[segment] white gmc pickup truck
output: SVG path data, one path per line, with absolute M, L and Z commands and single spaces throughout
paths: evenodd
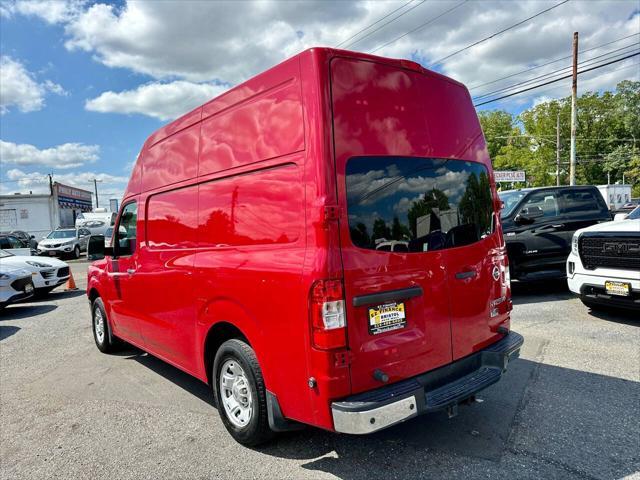
M 569 289 L 580 297 L 583 303 L 590 308 L 595 308 L 608 306 L 640 311 L 640 207 L 638 207 L 623 220 L 598 224 L 576 231 L 572 239 L 572 249 L 567 261 L 567 276 Z

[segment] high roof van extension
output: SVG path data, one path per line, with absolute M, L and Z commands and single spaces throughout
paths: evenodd
M 87 292 L 91 305 L 95 342 L 106 353 L 125 340 L 211 385 L 224 426 L 237 441 L 251 446 L 265 441 L 275 433 L 305 424 L 352 435 L 373 432 L 430 411 L 445 410 L 454 415 L 459 404 L 473 400 L 475 393 L 500 379 L 510 359 L 518 355 L 523 338 L 510 330 L 511 297 L 508 264 L 500 223 L 500 204 L 483 135 L 468 92 L 463 85 L 411 62 L 314 47 L 241 84 L 153 133 L 143 146 L 128 184 L 114 231 L 113 247 L 104 248 L 103 237 L 92 237 Z

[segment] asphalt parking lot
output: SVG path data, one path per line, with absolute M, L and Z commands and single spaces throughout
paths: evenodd
M 45 300 L 11 306 L 0 314 L 0 471 L 2 479 L 81 478 L 270 478 L 357 479 L 466 478 L 640 478 L 640 317 L 590 312 L 559 283 L 515 289 L 512 328 L 526 336 L 521 358 L 513 363 L 503 381 L 482 392 L 481 403 L 461 408 L 458 416 L 448 420 L 444 414 L 427 415 L 373 435 L 360 437 L 333 434 L 310 428 L 283 436 L 273 443 L 260 449 L 247 449 L 235 443 L 223 428 L 205 385 L 161 361 L 133 349 L 112 356 L 100 354 L 93 344 L 87 302 L 84 294 L 86 262 L 71 263 L 80 291 L 72 292 L 55 291 Z

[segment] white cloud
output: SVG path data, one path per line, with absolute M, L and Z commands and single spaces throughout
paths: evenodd
M 12 107 L 16 107 L 23 112 L 37 111 L 44 107 L 44 99 L 47 92 L 51 92 L 60 95 L 66 95 L 65 90 L 59 85 L 47 80 L 43 83 L 39 83 L 35 80 L 33 75 L 19 62 L 7 56 L 2 56 L 0 60 L 0 113 L 7 113 Z
M 0 140 L 0 163 L 4 164 L 25 165 L 42 165 L 62 169 L 74 168 L 88 163 L 92 163 L 98 160 L 99 146 L 95 145 L 86 145 L 79 143 L 67 143 L 50 148 L 44 149 L 39 149 L 33 145 L 27 144 L 17 144 Z
M 16 13 L 28 16 L 33 16 L 38 17 L 51 24 L 68 22 L 80 13 L 82 8 L 86 1 L 82 0 L 18 0 L 12 3 L 8 2 L 2 6 L 0 12 L 4 16 L 9 17 Z
M 105 113 L 110 112 L 130 114 L 138 113 L 164 120 L 173 119 L 222 93 L 228 87 L 211 84 L 198 84 L 185 81 L 175 81 L 170 83 L 154 83 L 143 85 L 133 90 L 118 92 L 107 91 L 95 98 L 86 101 L 85 109 Z
M 48 14 L 41 5 L 13 9 L 64 24 L 67 49 L 86 51 L 106 66 L 124 68 L 169 82 L 180 80 L 221 84 L 236 84 L 309 46 L 336 45 L 407 2 L 403 0 L 388 2 L 365 0 L 354 2 L 330 1 L 285 1 L 207 2 L 186 0 L 179 2 L 127 2 L 117 6 L 101 3 L 65 2 L 60 12 Z M 595 47 L 638 31 L 637 0 L 570 2 L 446 60 L 439 68 L 449 75 L 469 85 L 480 84 L 570 54 L 573 31 L 580 31 L 580 49 Z M 365 38 L 360 34 L 343 47 L 369 52 L 411 30 L 414 32 L 376 51 L 378 55 L 400 58 L 417 58 L 425 65 L 514 24 L 551 6 L 548 1 L 511 2 L 507 5 L 502 1 L 467 2 L 424 28 L 417 27 L 457 5 L 460 0 L 444 0 L 436 2 L 425 2 L 397 20 L 385 25 L 394 15 L 364 33 L 376 32 Z M 614 66 L 598 70 L 589 86 L 594 89 L 614 88 L 616 79 L 633 77 L 634 72 L 628 70 L 616 76 L 604 74 Z M 567 65 L 567 60 L 471 92 L 476 95 Z M 583 55 L 581 60 L 633 42 L 634 38 Z M 507 101 L 517 103 L 531 100 L 541 94 L 535 90 Z M 176 114 L 161 108 L 154 116 L 167 119 Z M 563 89 L 561 84 L 548 95 L 555 96 Z

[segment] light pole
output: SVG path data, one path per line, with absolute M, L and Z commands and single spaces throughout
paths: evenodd
M 94 178 L 94 179 L 89 181 L 89 183 L 93 183 L 94 185 L 95 196 L 96 202 L 96 210 L 99 206 L 97 183 L 102 182 L 102 180 Z

